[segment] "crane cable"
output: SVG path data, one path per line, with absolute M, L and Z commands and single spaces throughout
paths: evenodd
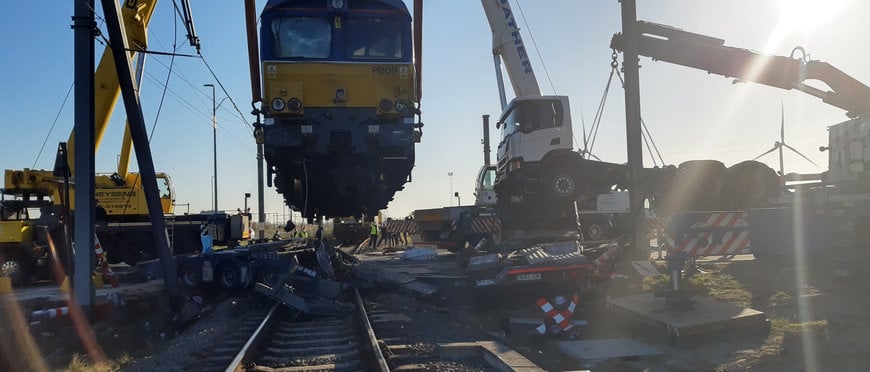
M 591 128 L 590 126 L 588 137 L 585 132 L 583 136 L 589 138 L 589 145 L 584 144 L 584 148 L 581 152 L 586 158 L 594 156 L 592 152 L 601 122 L 606 101 L 612 81 L 613 75 L 617 76 L 623 88 L 625 84 L 622 76 L 618 68 L 617 55 L 616 51 L 612 51 L 611 71 L 598 107 Z M 651 159 L 656 166 L 660 163 L 664 166 L 665 162 L 644 120 L 641 118 L 642 130 L 642 137 L 649 153 Z
M 74 86 L 74 81 L 70 86 L 62 102 L 60 107 L 57 112 L 55 117 L 38 153 L 31 168 L 35 169 L 38 161 L 52 133 L 67 102 L 72 90 Z
M 641 116 L 642 133 L 644 141 L 647 142 L 648 140 L 647 147 L 650 152 L 650 156 L 655 165 L 656 159 L 652 154 L 653 148 L 659 160 L 664 167 L 665 163 L 663 158 L 643 118 Z M 617 68 L 616 70 L 616 74 L 620 81 L 620 82 L 624 90 L 625 83 L 623 78 L 621 74 Z
M 540 49 L 537 44 L 530 26 L 526 19 L 521 5 L 519 0 L 516 0 L 517 7 L 519 10 L 524 23 L 525 24 L 535 49 L 537 55 L 540 60 L 546 76 L 552 89 L 554 94 L 557 94 L 556 90 L 547 67 L 546 63 L 541 54 Z

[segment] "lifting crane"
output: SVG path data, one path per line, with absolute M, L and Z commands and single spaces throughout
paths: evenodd
M 826 103 L 844 110 L 849 118 L 855 118 L 863 114 L 870 113 L 870 87 L 864 84 L 826 62 L 795 57 L 796 52 L 806 53 L 799 47 L 795 48 L 790 57 L 769 55 L 749 50 L 724 45 L 724 40 L 691 32 L 665 25 L 642 21 L 636 21 L 639 35 L 638 53 L 653 59 L 707 71 L 708 73 L 737 78 L 742 81 L 748 81 L 788 90 L 795 89 L 821 99 Z M 613 36 L 610 46 L 614 50 L 623 51 L 625 40 L 620 32 Z M 807 80 L 816 80 L 827 84 L 831 90 L 824 90 L 806 84 Z
M 536 205 L 573 210 L 573 203 L 581 194 L 588 193 L 593 194 L 605 192 L 613 185 L 620 182 L 622 171 L 618 164 L 587 160 L 573 148 L 574 139 L 568 96 L 542 95 L 517 24 L 508 0 L 481 0 L 493 37 L 493 55 L 503 112 L 495 127 L 502 128 L 501 139 L 498 145 L 495 188 L 498 198 L 500 216 L 507 221 L 514 219 L 509 215 L 526 216 L 528 211 L 541 209 L 541 217 L 554 214 L 547 208 L 531 208 Z M 516 97 L 507 104 L 500 63 L 503 62 Z M 524 208 L 518 208 L 511 202 L 524 204 Z M 523 209 L 524 213 L 511 213 Z

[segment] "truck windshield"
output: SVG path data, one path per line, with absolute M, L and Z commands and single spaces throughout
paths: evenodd
M 526 133 L 542 129 L 560 127 L 562 124 L 562 107 L 560 102 L 556 100 L 532 100 L 516 102 L 505 118 L 504 121 L 503 137 L 512 133 L 518 130 Z
M 330 57 L 331 35 L 331 25 L 326 19 L 309 17 L 283 17 L 272 20 L 271 25 L 273 40 L 273 54 L 280 58 L 309 58 L 314 59 Z
M 482 183 L 482 188 L 486 190 L 492 190 L 493 188 L 496 175 L 496 170 L 494 169 L 488 169 L 483 172 L 485 172 L 483 176 Z
M 170 186 L 169 179 L 165 177 L 158 177 L 157 181 L 159 193 L 161 199 L 170 199 L 172 196 L 172 190 Z
M 347 56 L 352 59 L 376 59 L 397 60 L 403 57 L 401 22 L 396 20 L 380 18 L 352 18 L 347 21 L 345 33 L 345 43 Z

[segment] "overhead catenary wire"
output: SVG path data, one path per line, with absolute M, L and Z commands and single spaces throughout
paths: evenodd
M 215 73 L 211 67 L 206 60 L 203 54 L 199 52 L 201 59 L 208 70 L 217 83 L 221 90 L 230 101 L 233 107 L 247 128 L 253 133 L 253 126 L 246 120 L 244 115 L 238 107 L 235 101 L 229 94 L 222 82 Z
M 198 106 L 193 104 L 171 88 L 167 88 L 168 92 L 179 102 L 185 105 L 188 110 L 189 111 L 200 116 L 204 119 L 203 123 L 210 121 L 211 113 L 207 113 L 201 110 Z M 231 133 L 223 126 L 218 124 L 217 127 L 235 143 L 241 147 L 245 151 L 253 155 L 257 154 L 250 146 L 250 144 L 246 143 Z M 149 81 L 159 87 L 162 86 L 162 81 L 157 78 L 152 74 L 146 71 L 145 76 Z
M 175 53 L 177 50 L 177 18 L 173 17 L 173 34 L 174 32 L 172 47 L 172 52 L 170 59 L 167 76 L 163 85 L 163 88 L 151 130 L 148 137 L 148 142 L 150 143 L 156 130 L 157 123 L 161 113 L 163 105 L 169 85 L 169 83 L 172 73 L 175 57 Z M 174 0 L 173 2 L 177 11 L 177 6 Z M 139 83 L 141 88 L 141 80 Z
M 181 70 L 179 66 L 177 66 L 172 70 L 173 75 L 178 78 L 186 84 L 196 92 L 200 98 L 205 98 L 210 100 L 210 96 L 206 93 L 201 90 L 200 87 L 194 84 L 181 72 L 178 72 Z M 232 121 L 236 122 L 237 121 L 241 123 L 247 131 L 249 129 L 247 121 L 235 115 L 236 113 L 232 109 L 222 106 L 217 109 L 220 110 L 224 110 L 228 113 L 233 114 Z M 156 61 L 163 66 L 168 69 L 168 65 L 166 63 L 155 58 Z

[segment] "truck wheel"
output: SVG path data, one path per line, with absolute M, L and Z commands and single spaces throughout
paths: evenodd
M 587 237 L 589 241 L 594 241 L 601 240 L 603 235 L 603 229 L 600 225 L 596 224 L 591 224 L 587 229 Z
M 184 263 L 179 269 L 178 275 L 178 279 L 182 286 L 189 289 L 195 289 L 200 287 L 202 283 L 202 274 L 200 269 L 196 265 L 189 263 Z
M 229 293 L 233 293 L 239 290 L 243 287 L 243 282 L 241 266 L 235 262 L 227 262 L 220 266 L 217 271 L 217 277 L 220 288 Z
M 779 183 L 779 178 L 774 170 L 762 163 L 755 161 L 745 161 L 728 168 L 726 176 L 726 184 L 729 201 L 730 206 L 736 210 L 764 207 L 772 200 L 778 197 L 781 191 Z
M 282 274 L 279 269 L 275 267 L 267 265 L 257 270 L 255 277 L 256 278 L 255 282 L 261 283 L 271 288 L 275 287 L 278 283 L 281 278 Z
M 725 192 L 725 180 L 726 168 L 721 162 L 713 160 L 692 160 L 681 163 L 677 171 L 674 182 L 665 201 L 665 211 L 703 211 L 718 210 L 722 208 L 726 197 Z
M 545 190 L 548 196 L 555 201 L 560 202 L 572 202 L 579 196 L 581 187 L 579 177 L 576 171 L 568 169 L 556 169 L 547 174 L 544 180 L 544 184 Z
M 25 254 L 18 252 L 0 253 L 0 276 L 9 277 L 11 280 L 14 287 L 22 286 L 27 284 L 30 282 L 32 273 L 30 260 L 28 258 Z

